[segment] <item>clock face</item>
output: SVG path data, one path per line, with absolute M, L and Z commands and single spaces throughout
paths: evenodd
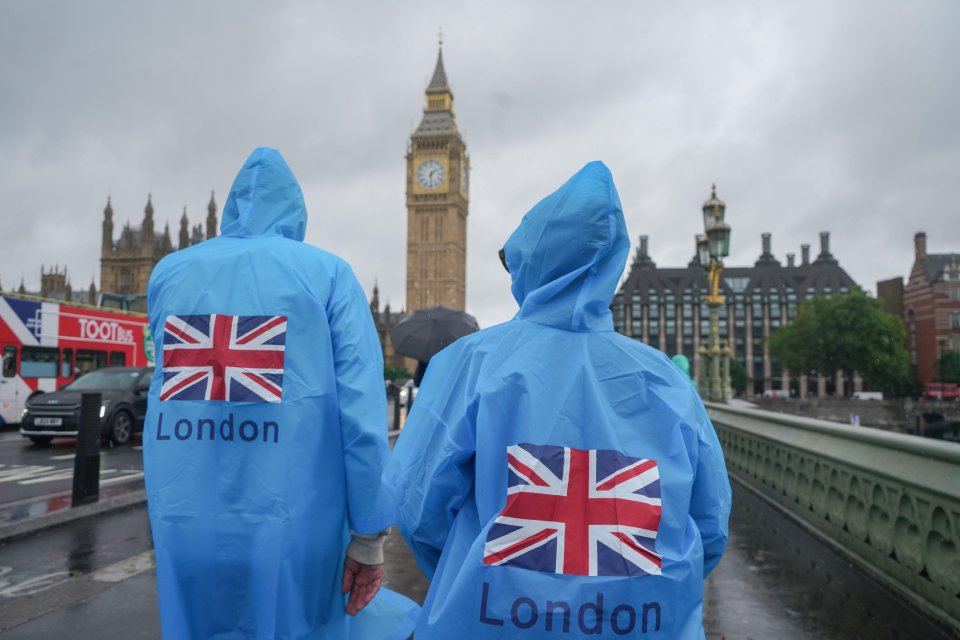
M 424 187 L 430 189 L 436 188 L 444 181 L 445 173 L 444 166 L 435 160 L 428 160 L 419 165 L 417 172 L 417 181 Z

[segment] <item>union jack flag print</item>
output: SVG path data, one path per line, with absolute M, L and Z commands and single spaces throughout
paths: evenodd
M 207 315 L 169 315 L 165 322 L 163 340 L 163 382 L 159 400 L 224 400 L 232 402 L 281 402 L 287 320 L 285 316 L 238 316 L 211 314 Z
M 661 556 L 656 553 L 656 540 L 661 518 L 660 472 L 655 460 L 628 457 L 614 450 L 583 450 L 566 447 L 521 443 L 507 448 L 508 485 L 506 505 L 489 530 L 484 551 L 484 565 L 506 565 L 548 573 L 599 576 L 626 576 L 657 575 L 661 573 Z

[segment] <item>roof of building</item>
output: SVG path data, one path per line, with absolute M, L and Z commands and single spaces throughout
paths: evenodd
M 759 260 L 753 267 L 725 266 L 722 273 L 721 288 L 726 295 L 742 294 L 751 295 L 756 292 L 766 295 L 775 291 L 782 297 L 793 291 L 800 299 L 809 291 L 819 295 L 827 291 L 839 292 L 850 290 L 858 286 L 832 256 L 806 264 L 784 267 L 771 255 L 765 260 Z M 706 272 L 694 260 L 687 267 L 657 268 L 653 260 L 638 250 L 627 277 L 619 288 L 617 295 L 623 297 L 632 297 L 634 293 L 639 293 L 641 300 L 646 301 L 651 290 L 661 296 L 669 290 L 676 296 L 680 296 L 688 290 L 694 295 L 707 292 L 708 286 Z
M 437 61 L 433 75 L 427 89 L 427 93 L 432 93 L 449 92 L 451 93 L 443 63 L 442 48 L 439 48 Z
M 960 271 L 960 254 L 928 254 L 920 262 L 927 280 L 930 284 L 944 279 L 944 272 L 948 267 L 952 267 L 952 270 Z

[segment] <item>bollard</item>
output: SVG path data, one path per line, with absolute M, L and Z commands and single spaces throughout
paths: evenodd
M 394 394 L 393 415 L 393 429 L 398 430 L 400 427 L 400 411 L 399 390 Z
M 74 464 L 72 507 L 98 501 L 99 495 L 100 452 L 101 420 L 100 416 L 101 400 L 101 393 L 84 393 L 82 395 Z

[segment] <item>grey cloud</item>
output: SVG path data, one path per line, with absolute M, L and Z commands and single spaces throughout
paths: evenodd
M 945 0 L 913 5 L 889 2 L 604 3 L 546 2 L 439 3 L 173 2 L 154 5 L 123 2 L 13 2 L 0 6 L 0 152 L 8 163 L 0 178 L 0 278 L 5 288 L 17 285 L 22 274 L 36 288 L 40 263 L 68 264 L 76 286 L 99 274 L 100 211 L 111 193 L 118 221 L 139 224 L 147 193 L 152 192 L 158 223 L 170 222 L 174 236 L 182 207 L 199 222 L 212 188 L 221 206 L 235 172 L 254 145 L 279 147 L 302 183 L 310 212 L 307 240 L 346 257 L 368 290 L 378 278 L 382 297 L 403 306 L 406 222 L 403 153 L 435 61 L 437 27 L 445 29 L 445 61 L 473 165 L 468 257 L 468 306 L 485 326 L 509 318 L 516 306 L 495 253 L 525 211 L 590 159 L 603 159 L 615 173 L 631 235 L 649 234 L 654 258 L 663 266 L 686 264 L 700 223 L 699 208 L 714 180 L 729 206 L 735 264 L 750 264 L 760 252 L 759 233 L 771 230 L 779 257 L 831 230 L 833 252 L 861 285 L 908 271 L 912 260 L 912 234 L 924 228 L 932 251 L 958 250 L 957 204 L 960 200 L 960 85 L 960 5 Z

